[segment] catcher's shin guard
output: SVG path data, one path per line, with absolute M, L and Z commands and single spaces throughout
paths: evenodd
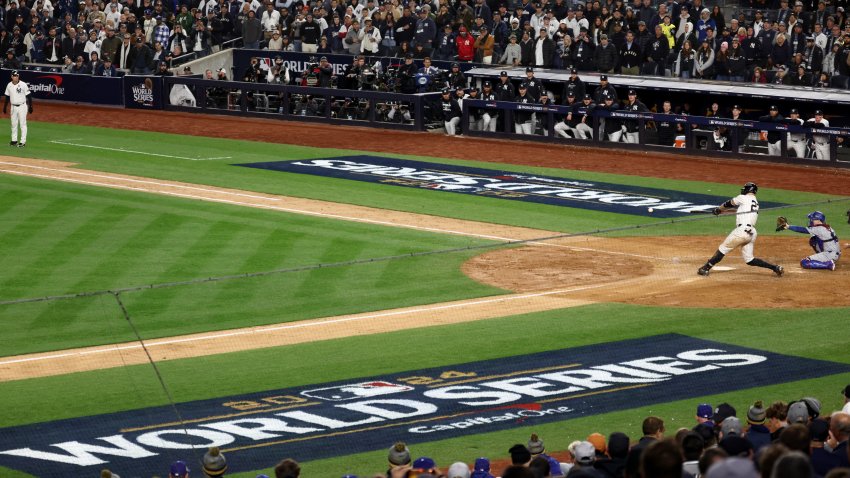
M 802 268 L 809 269 L 820 269 L 835 270 L 835 263 L 832 261 L 820 261 L 808 259 L 803 259 L 800 263 Z

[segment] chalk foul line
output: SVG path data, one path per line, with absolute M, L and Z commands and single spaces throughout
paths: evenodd
M 188 160 L 193 161 L 199 161 L 225 159 L 231 159 L 231 156 L 225 156 L 205 158 L 195 158 L 180 156 L 132 150 L 122 148 L 98 146 L 85 144 L 75 143 L 68 141 L 51 140 L 50 143 L 86 148 L 128 153 L 167 158 Z

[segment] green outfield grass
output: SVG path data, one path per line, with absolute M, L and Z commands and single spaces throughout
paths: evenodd
M 336 340 L 159 363 L 159 367 L 176 400 L 184 401 L 233 396 L 254 392 L 392 373 L 669 333 L 676 333 L 803 357 L 850 363 L 845 335 L 824 333 L 815 340 L 800 340 L 799 331 L 835 331 L 843 328 L 848 309 L 745 311 L 698 309 L 673 309 L 615 304 L 602 304 L 453 325 Z M 839 391 L 850 379 L 850 373 L 828 377 L 718 395 L 709 387 L 694 391 L 694 399 L 531 427 L 412 445 L 414 455 L 434 456 L 443 465 L 458 460 L 471 461 L 478 456 L 504 457 L 512 443 L 525 442 L 532 431 L 541 435 L 551 450 L 559 450 L 597 430 L 606 434 L 620 429 L 637 438 L 641 420 L 650 413 L 664 418 L 672 434 L 679 426 L 692 426 L 695 403 L 729 401 L 740 411 L 754 400 L 793 400 L 807 395 L 822 399 L 824 411 L 841 407 Z M 0 383 L 0 393 L 6 406 L 0 410 L 0 427 L 167 404 L 150 366 L 134 366 L 122 368 L 39 379 Z M 382 450 L 304 464 L 305 476 L 334 476 L 349 472 L 368 476 L 385 465 L 386 450 Z M 282 451 L 270 448 L 267 467 L 283 458 Z M 13 412 L 25 407 L 30 412 L 25 416 Z M 239 456 L 236 452 L 228 459 L 235 462 Z M 251 478 L 254 474 L 231 475 Z
M 37 123 L 38 138 L 24 151 L 15 153 L 31 157 L 76 162 L 83 168 L 280 194 L 450 217 L 568 232 L 579 232 L 633 224 L 647 224 L 657 222 L 654 217 L 607 213 L 475 196 L 382 185 L 308 175 L 277 172 L 231 166 L 231 164 L 316 158 L 365 153 L 363 151 L 286 145 L 146 132 L 124 131 L 120 133 L 123 152 L 96 148 L 115 148 L 114 132 L 109 129 L 45 123 Z M 591 181 L 600 181 L 730 197 L 736 195 L 740 187 L 707 182 L 682 181 L 569 170 L 569 157 L 564 158 L 564 169 L 538 168 L 514 165 L 385 154 L 389 156 L 509 171 L 517 171 Z M 795 204 L 827 199 L 827 195 L 764 189 L 758 194 L 761 200 Z M 715 234 L 715 227 L 705 222 L 698 222 L 682 230 L 682 234 Z M 178 156 L 185 159 L 154 156 L 148 154 Z M 189 159 L 220 158 L 225 156 L 230 159 L 193 160 Z
M 341 221 L 21 177 L 0 174 L 0 301 L 119 288 L 234 274 L 308 266 L 487 244 L 482 240 Z M 327 268 L 216 283 L 128 293 L 124 299 L 143 336 L 148 338 L 374 310 L 497 294 L 502 291 L 473 282 L 459 271 L 460 263 L 478 251 L 464 251 L 457 253 L 362 264 L 337 269 Z M 124 325 L 115 301 L 109 296 L 0 306 L 0 321 L 5 331 L 0 337 L 0 356 L 134 339 L 130 329 Z

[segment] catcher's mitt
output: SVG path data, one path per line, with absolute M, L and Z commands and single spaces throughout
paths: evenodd
M 788 223 L 787 219 L 783 216 L 778 216 L 776 222 L 776 232 L 781 231 L 787 229 L 788 225 Z

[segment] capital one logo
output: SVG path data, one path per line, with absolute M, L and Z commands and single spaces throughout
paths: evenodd
M 45 93 L 51 95 L 63 95 L 65 91 L 65 87 L 61 87 L 63 79 L 60 75 L 45 75 L 36 77 L 36 80 L 46 80 L 46 82 L 34 82 L 29 85 L 31 92 Z

